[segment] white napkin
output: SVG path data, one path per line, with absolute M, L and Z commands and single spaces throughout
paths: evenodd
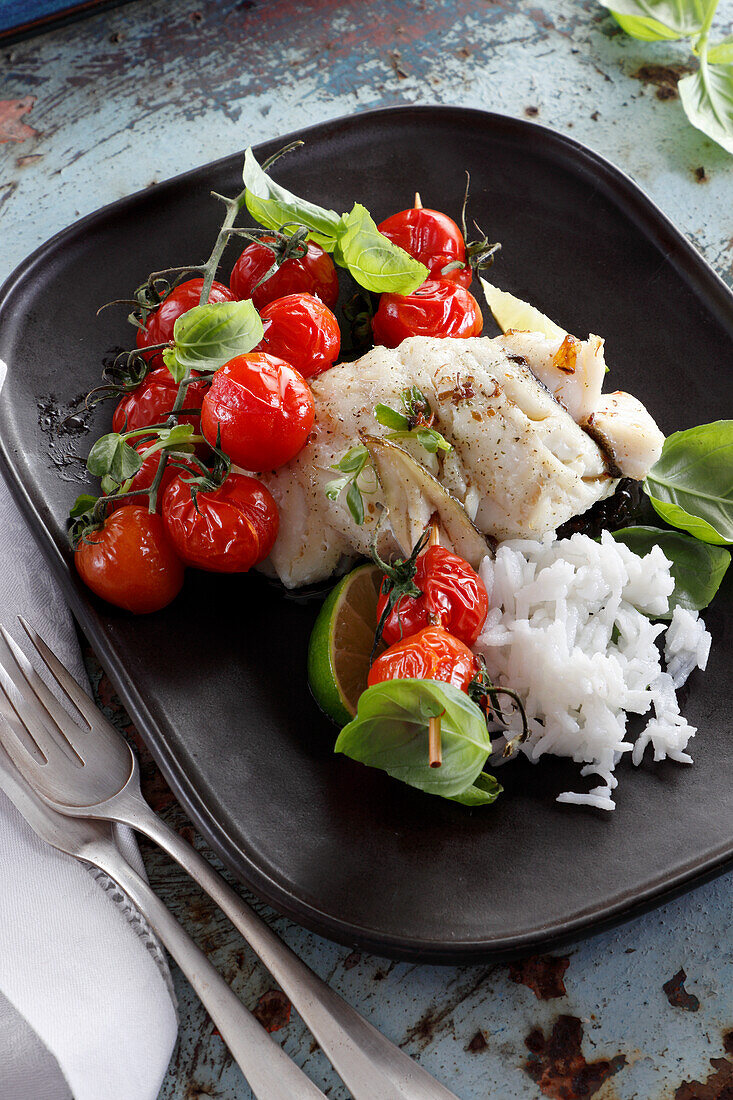
M 169 974 L 161 949 L 140 917 L 105 876 L 56 851 L 37 838 L 4 794 L 0 791 L 0 1097 L 21 1100 L 156 1100 L 178 1032 Z M 88 688 L 71 614 L 4 482 L 0 477 L 0 618 L 18 640 L 17 614 L 24 613 L 83 686 Z M 131 831 L 117 828 L 118 847 L 139 872 L 143 866 Z M 0 388 L 6 370 L 0 360 Z

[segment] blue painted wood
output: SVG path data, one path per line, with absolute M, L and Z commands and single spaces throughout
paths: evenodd
M 687 124 L 674 94 L 674 76 L 690 59 L 683 43 L 644 44 L 626 38 L 594 0 L 530 4 L 517 0 L 345 0 L 337 5 L 325 0 L 143 0 L 0 52 L 1 99 L 21 102 L 22 125 L 0 148 L 0 278 L 48 235 L 108 201 L 257 141 L 324 119 L 389 103 L 442 102 L 482 107 L 537 119 L 585 142 L 633 175 L 731 285 L 733 281 L 733 159 Z M 600 1100 L 722 1100 L 733 1079 L 733 922 L 730 899 L 733 876 L 727 876 L 614 932 L 599 935 L 568 952 L 564 995 L 542 1001 L 506 967 L 427 968 L 355 955 L 265 911 L 281 935 L 349 1000 L 466 1100 L 528 1100 L 542 1096 L 595 1096 Z M 273 983 L 225 921 L 168 861 L 144 848 L 152 883 L 252 1008 Z M 250 1093 L 185 982 L 175 974 L 181 1005 L 181 1038 L 159 1100 L 249 1100 Z M 276 1037 L 335 1100 L 347 1096 L 296 1016 Z M 146 757 L 146 790 L 160 812 L 201 846 Z M 565 1054 L 574 1081 L 560 1081 L 540 1035 Z M 117 724 L 129 732 L 129 722 L 101 679 L 101 696 Z M 662 989 L 683 968 L 693 1001 Z M 733 0 L 723 0 L 719 9 L 720 34 L 730 33 Z M 379 185 L 366 171 L 365 193 Z M 681 1083 L 707 1080 L 706 1090 Z M 593 1068 L 584 1072 L 580 1052 Z

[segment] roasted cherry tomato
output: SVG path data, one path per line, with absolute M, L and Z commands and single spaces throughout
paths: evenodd
M 302 292 L 314 295 L 330 307 L 334 306 L 338 298 L 339 289 L 336 269 L 329 255 L 315 243 L 308 241 L 307 252 L 302 258 L 291 258 L 283 261 L 275 273 L 258 286 L 257 285 L 272 265 L 277 254 L 264 243 L 253 243 L 246 248 L 234 265 L 230 281 L 231 290 L 237 299 L 243 300 L 251 298 L 258 310 L 279 298 L 295 293 Z M 274 242 L 274 238 L 262 237 L 263 241 Z
M 457 224 L 448 216 L 438 211 L 425 208 L 412 208 L 393 215 L 378 225 L 380 232 L 428 268 L 431 279 L 447 281 L 469 288 L 474 274 L 467 260 L 464 238 Z M 464 264 L 445 273 L 442 269 L 457 262 Z
M 236 465 L 252 471 L 273 470 L 291 460 L 304 446 L 314 420 L 314 401 L 309 388 L 302 376 L 285 361 L 262 352 L 253 352 L 233 358 L 214 374 L 210 389 L 204 399 L 201 418 L 202 431 L 208 441 L 216 446 L 219 431 L 221 448 Z
M 337 320 L 329 308 L 311 294 L 297 293 L 275 300 L 262 309 L 260 314 L 264 328 L 264 337 L 255 350 L 265 352 L 285 360 L 305 378 L 311 378 L 330 368 L 337 360 L 340 349 L 340 332 Z
M 142 329 L 137 329 L 136 340 L 138 348 L 142 350 L 150 346 L 168 342 L 173 339 L 173 328 L 177 318 L 199 304 L 204 279 L 199 277 L 181 283 L 172 290 L 159 307 L 149 314 Z M 211 290 L 208 301 L 212 303 L 233 301 L 237 300 L 233 292 L 224 284 L 214 281 Z M 147 361 L 154 367 L 162 366 L 163 362 L 160 351 L 143 354 Z
M 156 475 L 162 452 L 159 451 L 144 459 L 141 468 L 133 478 L 128 492 L 132 493 L 139 490 L 140 496 L 126 496 L 120 499 L 118 503 L 111 501 L 107 508 L 120 508 L 133 504 L 144 505 L 147 509 L 149 498 L 145 491 L 151 487 Z M 169 461 L 165 468 L 157 494 L 157 511 L 161 512 L 163 495 L 169 484 L 181 471 L 180 466 L 174 465 Z M 135 449 L 142 455 L 156 440 L 150 439 L 135 443 Z M 200 474 L 199 468 L 191 464 L 190 468 L 192 474 Z M 177 458 L 176 462 L 183 461 Z
M 114 432 L 131 431 L 157 424 L 165 423 L 172 410 L 179 387 L 166 367 L 162 367 L 150 372 L 136 389 L 122 397 L 113 414 L 113 428 Z M 187 387 L 184 409 L 200 409 L 209 384 L 207 380 L 195 380 Z M 179 422 L 191 423 L 196 433 L 200 433 L 200 413 L 179 415 Z
M 278 533 L 279 515 L 275 501 L 265 486 L 252 477 L 232 471 L 218 489 L 198 491 L 194 502 L 190 486 L 180 477 L 175 478 L 166 491 L 163 501 L 163 516 L 169 536 L 179 556 L 188 564 L 204 570 L 229 573 L 245 572 L 269 555 Z
M 477 671 L 477 659 L 466 645 L 439 626 L 429 626 L 415 634 L 392 645 L 375 660 L 368 674 L 368 686 L 387 680 L 412 678 L 445 681 L 465 691 Z
M 422 592 L 421 597 L 400 596 L 383 625 L 382 638 L 388 646 L 414 634 L 429 625 L 441 625 L 459 640 L 470 646 L 476 641 L 488 613 L 488 596 L 482 580 L 466 561 L 443 547 L 431 546 L 417 558 L 414 582 Z M 388 601 L 387 592 L 380 595 L 377 607 L 377 621 L 380 621 Z
M 138 614 L 154 612 L 168 605 L 182 588 L 185 567 L 174 550 L 160 515 L 150 514 L 147 507 L 132 504 L 118 509 L 107 516 L 101 529 L 91 530 L 78 545 L 75 554 L 76 568 L 84 583 L 98 595 L 110 603 Z
M 410 295 L 383 294 L 372 323 L 374 342 L 394 349 L 409 336 L 468 338 L 480 335 L 483 325 L 482 315 L 477 301 L 466 288 L 451 283 L 428 280 Z

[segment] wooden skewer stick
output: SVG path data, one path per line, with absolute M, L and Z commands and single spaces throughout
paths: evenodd
M 441 718 L 438 716 L 429 718 L 429 767 L 436 768 L 442 766 L 441 723 Z M 430 527 L 429 546 L 435 546 L 440 544 L 438 525 L 436 521 L 432 521 Z M 418 204 L 419 194 L 416 194 L 416 207 L 421 208 Z
M 423 209 L 423 204 L 421 198 L 420 193 L 416 191 L 414 199 L 414 209 Z

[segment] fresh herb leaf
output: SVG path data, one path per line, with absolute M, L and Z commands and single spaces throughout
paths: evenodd
M 364 506 L 362 492 L 358 483 L 359 476 L 369 463 L 369 452 L 363 444 L 352 448 L 344 454 L 338 463 L 333 464 L 332 468 L 341 471 L 345 476 L 331 480 L 325 485 L 325 493 L 328 498 L 333 501 L 337 500 L 344 488 L 348 487 L 346 502 L 352 516 L 357 525 L 361 525 L 364 520 Z
M 369 687 L 360 697 L 356 717 L 342 729 L 334 749 L 368 766 L 380 768 L 393 777 L 428 793 L 452 799 L 463 799 L 469 804 L 488 801 L 475 792 L 490 794 L 490 784 L 479 779 L 491 749 L 491 741 L 482 712 L 462 691 L 452 685 L 432 680 L 394 679 Z M 442 767 L 430 768 L 428 760 L 428 718 L 441 716 Z
M 119 484 L 128 478 L 133 477 L 140 469 L 142 465 L 142 459 L 139 453 L 124 440 L 123 436 L 118 433 L 109 433 L 96 441 L 90 450 L 87 460 L 87 469 L 92 475 L 100 477 L 110 476 Z
M 350 213 L 343 216 L 340 221 L 338 235 L 338 250 L 335 255 L 336 262 L 346 266 L 357 283 L 368 290 L 377 293 L 387 292 L 408 295 L 418 288 L 429 276 L 428 268 L 380 233 L 372 217 L 363 205 L 356 203 Z
M 340 470 L 345 473 L 360 473 L 364 468 L 368 461 L 369 457 L 367 449 L 362 443 L 346 452 L 339 461 L 332 468 Z
M 729 36 L 714 45 L 709 47 L 707 51 L 707 59 L 710 64 L 729 64 L 733 63 L 733 36 Z
M 504 790 L 493 775 L 485 772 L 481 772 L 472 786 L 459 795 L 451 796 L 451 800 L 467 806 L 474 806 L 492 804 Z
M 711 0 L 600 0 L 608 9 L 625 32 L 635 38 L 647 41 L 672 40 L 695 36 L 702 30 Z
M 180 445 L 185 445 L 194 432 L 194 426 L 190 423 L 179 423 L 171 428 L 158 429 L 156 433 L 158 440 L 163 444 L 166 449 L 171 449 Z
M 346 502 L 353 519 L 357 525 L 361 526 L 364 521 L 364 506 L 362 494 L 355 477 L 349 486 L 346 497 Z
M 245 205 L 253 218 L 266 228 L 279 229 L 287 225 L 302 225 L 308 228 L 310 238 L 327 252 L 332 252 L 336 244 L 340 223 L 339 215 L 335 212 L 301 199 L 271 179 L 267 172 L 256 161 L 252 149 L 248 148 L 245 154 L 243 178 L 246 189 Z
M 97 498 L 90 494 L 82 494 L 77 497 L 69 512 L 70 519 L 76 519 L 85 515 L 93 510 L 97 502 Z
M 671 531 L 645 526 L 637 526 L 614 531 L 613 538 L 625 544 L 637 555 L 646 556 L 657 544 L 671 563 L 671 573 L 675 582 L 675 587 L 669 601 L 669 612 L 660 618 L 670 619 L 675 607 L 701 611 L 712 601 L 730 564 L 731 553 L 723 547 L 703 542 L 679 531 Z
M 264 329 L 252 300 L 212 303 L 195 307 L 178 317 L 174 326 L 174 347 L 163 351 L 163 360 L 176 381 L 180 382 L 190 371 L 213 372 L 234 357 L 250 351 L 261 341 Z
M 428 453 L 435 453 L 439 450 L 448 452 L 452 450 L 452 445 L 436 430 L 432 428 L 420 428 L 416 430 L 416 438 Z
M 407 416 L 382 403 L 378 403 L 374 409 L 374 416 L 381 425 L 397 431 L 409 431 L 408 419 Z
M 699 70 L 679 81 L 678 89 L 682 105 L 689 120 L 693 125 L 729 152 L 733 154 L 733 64 L 710 64 L 710 52 L 701 54 Z
M 676 433 L 666 439 L 660 459 L 648 474 L 644 487 L 656 512 L 671 526 L 685 530 L 705 543 L 724 544 L 733 542 L 733 420 L 721 420 Z

